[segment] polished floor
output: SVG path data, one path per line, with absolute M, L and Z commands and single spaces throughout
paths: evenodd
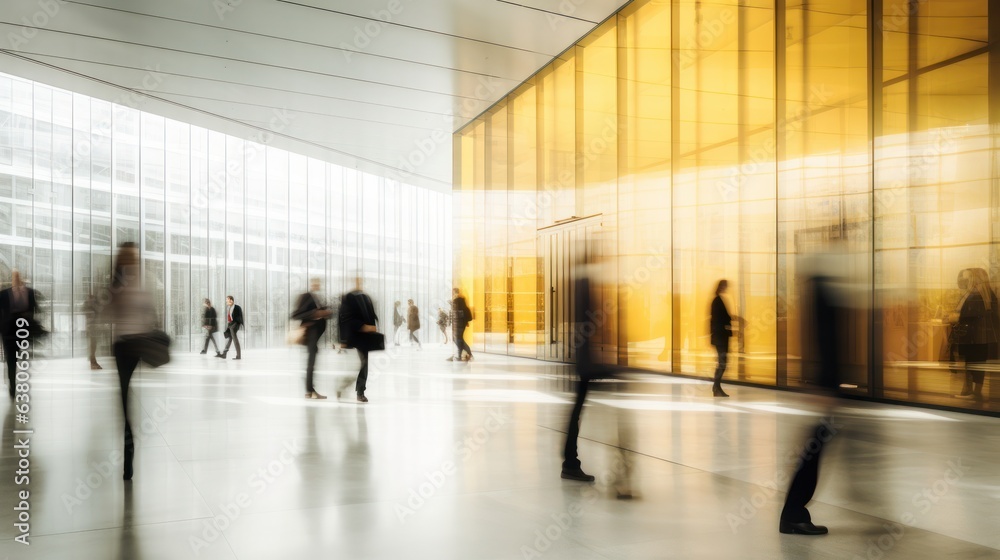
M 730 386 L 731 399 L 712 399 L 707 382 L 648 375 L 600 387 L 585 410 L 580 450 L 584 468 L 599 478 L 594 486 L 559 479 L 560 456 L 570 399 L 567 366 L 483 354 L 470 364 L 447 362 L 448 348 L 438 345 L 422 349 L 403 347 L 373 356 L 367 405 L 332 398 L 337 378 L 356 371 L 357 356 L 323 350 L 316 387 L 331 400 L 303 400 L 303 355 L 298 349 L 246 350 L 242 362 L 181 353 L 167 367 L 140 370 L 132 381 L 133 419 L 138 437 L 135 479 L 121 481 L 121 421 L 117 378 L 109 358 L 103 371 L 90 371 L 85 361 L 54 360 L 36 365 L 32 375 L 30 425 L 19 424 L 6 403 L 0 456 L 0 558 L 21 559 L 304 559 L 308 558 L 461 559 L 879 559 L 1000 558 L 1000 419 L 860 402 L 847 402 L 825 419 L 838 433 L 823 458 L 820 485 L 811 509 L 815 520 L 831 527 L 829 536 L 779 535 L 776 524 L 787 476 L 804 441 L 804 430 L 826 413 L 801 394 Z M 18 461 L 14 430 L 30 427 L 30 481 L 15 484 Z M 29 490 L 30 546 L 15 543 L 17 491 Z M 633 500 L 615 499 L 629 485 Z

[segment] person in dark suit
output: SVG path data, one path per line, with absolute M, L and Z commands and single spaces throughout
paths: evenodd
M 718 358 L 712 390 L 715 397 L 729 397 L 721 388 L 721 381 L 726 369 L 729 346 L 729 340 L 732 335 L 732 320 L 740 318 L 731 316 L 727 309 L 722 296 L 728 288 L 728 282 L 725 278 L 718 282 L 715 297 L 711 304 L 710 327 L 710 334 L 711 344 L 716 348 Z
M 814 392 L 833 398 L 839 389 L 841 352 L 840 340 L 844 339 L 845 310 L 836 293 L 836 284 L 831 277 L 820 274 L 810 277 L 803 290 L 803 363 L 810 373 Z M 820 422 L 810 429 L 786 495 L 786 499 L 780 515 L 779 532 L 785 534 L 822 535 L 828 532 L 827 527 L 814 524 L 806 506 L 813 497 L 818 481 L 819 463 L 823 447 L 831 441 L 835 432 L 826 422 Z M 807 331 L 809 325 L 813 326 L 811 332 Z
M 35 292 L 32 288 L 27 287 L 21 277 L 19 271 L 13 270 L 11 279 L 12 283 L 11 287 L 0 291 L 0 333 L 2 337 L 9 386 L 9 394 L 11 398 L 15 398 L 16 375 L 17 371 L 16 358 L 18 351 L 18 332 L 28 333 L 28 342 L 39 329 L 35 321 L 35 314 L 39 308 Z M 28 355 L 33 354 L 33 349 L 29 348 Z
M 471 348 L 466 342 L 464 338 L 464 333 L 472 319 L 472 312 L 468 306 L 465 298 L 461 294 L 459 288 L 453 288 L 453 295 L 452 309 L 453 319 L 453 338 L 457 348 L 457 355 L 447 359 L 450 361 L 456 360 L 465 361 L 470 361 L 473 359 Z
M 300 321 L 306 329 L 307 364 L 306 368 L 305 393 L 305 399 L 326 399 L 327 397 L 318 393 L 313 385 L 314 370 L 319 348 L 319 341 L 327 327 L 326 321 L 332 314 L 330 308 L 323 304 L 317 294 L 321 287 L 320 281 L 317 277 L 311 280 L 310 291 L 302 294 L 298 299 L 292 319 Z
M 236 355 L 234 360 L 241 360 L 241 349 L 240 342 L 238 338 L 238 332 L 243 325 L 243 313 L 241 307 L 235 304 L 235 299 L 231 295 L 226 297 L 227 303 L 227 318 L 226 333 L 227 343 L 221 354 L 217 354 L 216 357 L 225 359 L 229 350 L 231 344 L 235 344 Z
M 421 348 L 421 344 L 415 333 L 420 329 L 419 308 L 414 303 L 412 299 L 408 299 L 407 322 L 407 326 L 411 343 L 416 343 L 419 350 Z
M 216 357 L 222 356 L 215 338 L 215 334 L 218 330 L 217 312 L 212 305 L 209 299 L 206 298 L 203 300 L 204 308 L 202 319 L 202 327 L 205 334 L 205 340 L 203 349 L 199 354 L 206 354 L 210 341 L 216 351 Z
M 343 341 L 357 350 L 361 363 L 355 386 L 358 402 L 367 403 L 368 399 L 365 394 L 368 371 L 368 347 L 365 334 L 378 332 L 376 326 L 378 319 L 374 306 L 370 297 L 363 292 L 363 280 L 359 275 L 356 279 L 356 289 L 343 296 L 338 319 L 339 331 Z M 337 391 L 338 400 L 343 390 L 349 385 L 349 378 Z

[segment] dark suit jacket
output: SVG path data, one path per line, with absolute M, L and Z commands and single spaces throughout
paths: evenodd
M 25 318 L 29 320 L 32 328 L 33 333 L 36 327 L 34 319 L 34 314 L 39 309 L 36 297 L 35 291 L 31 288 L 26 287 L 28 299 L 28 303 L 27 310 L 19 313 L 15 313 L 11 311 L 13 292 L 12 288 L 8 288 L 0 291 L 0 334 L 6 335 L 14 332 L 18 329 L 16 322 L 18 318 Z
M 232 321 L 228 323 L 228 316 L 227 319 L 227 329 L 232 329 L 237 332 L 243 325 L 243 315 L 241 307 L 237 304 L 234 304 L 232 312 Z
M 316 336 L 322 336 L 327 327 L 327 320 L 314 318 L 315 311 L 327 308 L 318 306 L 316 299 L 311 292 L 307 292 L 299 296 L 295 310 L 291 317 L 294 320 L 299 320 L 308 330 L 309 334 Z
M 732 320 L 723 300 L 720 295 L 716 295 L 711 306 L 710 332 L 712 345 L 717 346 L 728 345 L 728 338 L 732 336 L 731 323 Z
M 357 336 L 361 333 L 361 328 L 365 325 L 376 325 L 378 320 L 372 301 L 368 295 L 360 291 L 352 291 L 343 297 L 338 317 L 338 324 L 341 341 L 356 347 Z
M 470 321 L 470 316 L 471 314 L 464 296 L 458 296 L 453 301 L 453 324 L 457 333 L 467 328 Z
M 202 321 L 203 331 L 205 327 L 209 327 L 208 332 L 213 333 L 218 331 L 217 313 L 214 307 L 209 307 L 204 309 Z

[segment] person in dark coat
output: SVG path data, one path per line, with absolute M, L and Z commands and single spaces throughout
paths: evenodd
M 998 300 L 991 287 L 988 273 L 983 268 L 972 268 L 965 271 L 968 291 L 961 304 L 955 329 L 959 332 L 955 338 L 965 362 L 967 382 L 971 389 L 970 393 L 959 395 L 959 398 L 972 399 L 979 405 L 985 400 L 982 393 L 985 380 L 984 363 L 994 355 L 998 342 Z
M 340 335 L 343 341 L 357 350 L 361 363 L 355 386 L 356 393 L 358 402 L 367 403 L 369 399 L 365 396 L 368 371 L 368 356 L 369 352 L 365 333 L 377 333 L 377 324 L 378 318 L 371 298 L 363 292 L 363 280 L 359 275 L 356 279 L 356 289 L 343 296 L 338 318 Z M 337 391 L 338 400 L 343 390 L 349 385 L 349 378 Z
M 202 328 L 205 335 L 204 347 L 200 354 L 206 354 L 210 341 L 216 352 L 216 357 L 220 357 L 221 353 L 214 335 L 218 330 L 217 312 L 212 305 L 209 299 L 206 298 L 203 300 L 204 308 L 202 319 Z
M 318 295 L 321 286 L 319 278 L 311 279 L 310 290 L 299 297 L 292 319 L 300 321 L 306 329 L 306 336 L 307 360 L 305 386 L 305 399 L 326 399 L 327 397 L 318 393 L 315 389 L 313 381 L 315 367 L 319 346 L 319 342 L 327 327 L 327 321 L 332 315 L 330 308 L 323 304 Z
M 469 361 L 473 359 L 471 348 L 465 340 L 464 335 L 469 323 L 472 319 L 472 313 L 467 304 L 465 297 L 461 295 L 459 288 L 453 288 L 452 314 L 453 318 L 453 339 L 457 348 L 457 355 L 447 359 L 450 361 L 454 360 Z
M 407 328 L 409 332 L 409 336 L 411 343 L 415 343 L 420 350 L 421 344 L 416 335 L 420 328 L 421 327 L 419 313 L 419 308 L 414 303 L 412 299 L 408 299 L 407 322 Z
M 710 335 L 711 343 L 716 349 L 718 358 L 712 390 L 715 397 L 728 397 L 721 387 L 721 381 L 726 369 L 730 338 L 732 334 L 732 320 L 740 318 L 731 316 L 722 297 L 728 287 L 728 281 L 723 279 L 718 282 L 715 297 L 711 304 L 710 327 Z
M 27 340 L 30 346 L 34 334 L 40 330 L 35 320 L 35 314 L 39 309 L 35 290 L 26 286 L 19 271 L 13 270 L 11 280 L 11 287 L 0 291 L 0 334 L 2 340 L 7 371 L 9 394 L 11 398 L 15 398 L 18 345 L 19 340 Z M 19 338 L 17 333 L 27 333 L 27 337 Z M 29 356 L 33 354 L 33 349 L 28 352 Z
M 235 299 L 231 295 L 226 297 L 227 303 L 227 321 L 225 335 L 227 339 L 227 343 L 221 354 L 217 354 L 217 357 L 225 359 L 228 353 L 231 344 L 235 344 L 236 355 L 233 360 L 241 360 L 241 347 L 237 332 L 243 327 L 243 314 L 241 306 L 235 304 Z

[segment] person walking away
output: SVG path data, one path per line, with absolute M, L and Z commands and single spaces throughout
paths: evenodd
M 96 352 L 99 334 L 100 306 L 96 297 L 93 293 L 90 293 L 87 298 L 83 306 L 83 310 L 86 318 L 86 331 L 88 343 L 89 357 L 90 366 L 91 370 L 99 370 L 103 369 L 97 361 Z
M 401 301 L 395 301 L 394 305 L 393 326 L 394 327 L 393 334 L 394 346 L 400 346 L 399 339 L 404 323 L 404 318 L 400 311 Z
M 984 403 L 983 390 L 985 379 L 984 365 L 990 358 L 998 343 L 997 322 L 997 297 L 991 288 L 988 272 L 981 268 L 967 269 L 968 292 L 961 305 L 957 326 L 959 333 L 960 352 L 964 357 L 967 377 L 971 384 L 971 394 L 959 396 L 961 398 L 974 400 L 978 404 Z

